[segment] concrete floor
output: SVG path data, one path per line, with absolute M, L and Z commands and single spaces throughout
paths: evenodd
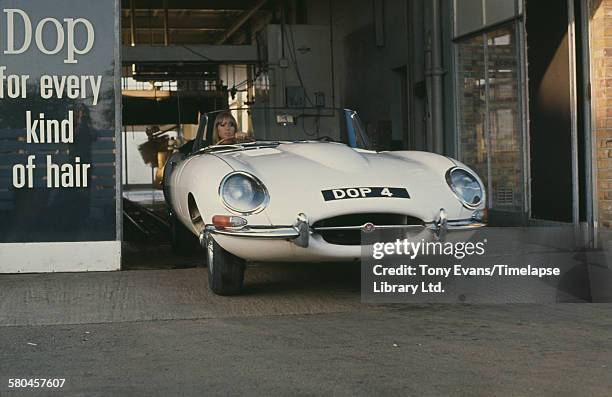
M 248 269 L 247 295 L 230 298 L 216 297 L 207 291 L 206 269 L 154 270 L 80 274 L 0 275 L 0 395 L 46 395 L 49 391 L 8 390 L 8 378 L 51 377 L 67 378 L 66 385 L 57 395 L 84 396 L 259 395 L 555 395 L 609 396 L 612 392 L 612 304 L 502 305 L 479 306 L 459 305 L 396 305 L 376 306 L 360 304 L 358 265 L 279 265 L 265 264 Z
M 116 272 L 1 275 L 0 280 L 0 326 L 99 323 L 131 321 L 194 319 L 252 316 L 329 313 L 361 310 L 359 290 L 359 265 L 350 264 L 318 265 L 297 264 L 293 265 L 267 264 L 250 266 L 246 274 L 246 287 L 244 295 L 228 298 L 215 295 L 208 289 L 207 268 L 126 271 Z

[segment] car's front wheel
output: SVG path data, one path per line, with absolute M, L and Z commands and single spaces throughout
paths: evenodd
M 225 250 L 209 235 L 206 241 L 206 260 L 208 267 L 208 274 L 209 286 L 214 293 L 220 295 L 235 295 L 240 293 L 243 287 L 244 282 L 245 262 L 244 260 L 232 254 Z

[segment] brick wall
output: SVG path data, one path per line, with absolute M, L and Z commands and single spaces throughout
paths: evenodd
M 591 5 L 592 57 L 592 74 L 594 117 L 593 123 L 597 154 L 597 197 L 599 220 L 600 227 L 612 228 L 612 0 L 592 0 Z

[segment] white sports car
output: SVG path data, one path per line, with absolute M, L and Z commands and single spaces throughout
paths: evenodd
M 486 197 L 482 181 L 472 170 L 456 160 L 429 152 L 401 151 L 378 152 L 370 150 L 357 114 L 350 110 L 313 108 L 301 109 L 257 108 L 232 110 L 231 124 L 242 134 L 243 141 L 222 139 L 219 145 L 212 142 L 224 136 L 215 130 L 225 123 L 219 117 L 228 118 L 228 112 L 202 115 L 196 139 L 169 158 L 164 170 L 164 194 L 171 211 L 174 248 L 188 249 L 190 240 L 196 236 L 205 248 L 210 287 L 216 294 L 227 295 L 239 293 L 243 285 L 245 261 L 336 261 L 359 260 L 361 255 L 361 232 L 379 229 L 406 229 L 415 240 L 440 238 L 446 231 L 484 227 Z

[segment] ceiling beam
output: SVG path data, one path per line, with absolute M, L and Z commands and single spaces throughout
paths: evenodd
M 268 1 L 266 0 L 258 0 L 253 6 L 242 14 L 240 16 L 236 21 L 223 35 L 216 43 L 218 45 L 224 44 L 227 39 L 239 29 L 245 23 Z
M 171 26 L 167 28 L 169 31 L 202 32 L 218 32 L 226 30 L 222 28 L 206 27 L 173 27 Z M 152 30 L 155 31 L 164 31 L 166 28 L 162 26 L 155 26 L 153 27 L 137 27 L 134 29 L 138 32 L 143 31 L 147 32 Z M 130 28 L 123 28 L 122 31 L 130 31 Z
M 228 21 L 224 18 L 214 17 L 197 17 L 189 16 L 180 18 L 180 16 L 170 14 L 168 20 L 168 25 L 170 26 L 184 28 L 209 28 L 217 30 L 224 30 L 228 29 L 229 25 Z M 141 16 L 137 16 L 132 19 L 131 17 L 125 16 L 122 19 L 122 24 L 123 28 L 131 28 L 131 21 L 133 20 L 134 24 L 137 29 L 145 29 L 151 27 L 164 27 L 164 17 L 150 18 Z
M 243 11 L 249 9 L 253 4 L 253 0 L 204 0 L 171 0 L 168 5 L 170 10 L 201 10 L 209 12 L 230 12 Z M 135 9 L 140 10 L 145 10 L 156 9 L 163 10 L 163 0 L 135 0 Z M 130 9 L 129 0 L 122 0 L 122 9 Z
M 258 62 L 257 46 L 247 45 L 170 45 L 168 46 L 123 46 L 122 51 L 122 62 L 126 65 L 142 63 L 155 63 L 204 62 L 230 64 L 241 64 L 254 63 Z

